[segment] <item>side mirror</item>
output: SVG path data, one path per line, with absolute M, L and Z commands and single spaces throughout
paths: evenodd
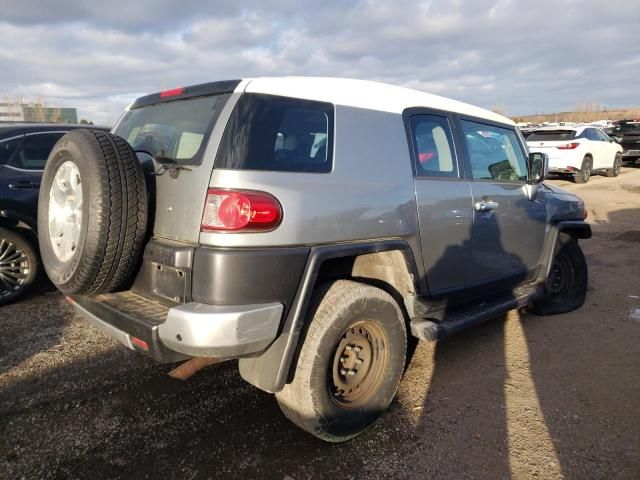
M 620 138 L 615 136 L 611 136 L 610 139 L 610 140 L 613 144 L 613 142 L 619 143 L 620 142 Z
M 529 171 L 528 174 L 529 181 L 532 183 L 539 183 L 543 181 L 548 174 L 548 158 L 547 154 L 538 152 L 529 153 L 528 166 Z

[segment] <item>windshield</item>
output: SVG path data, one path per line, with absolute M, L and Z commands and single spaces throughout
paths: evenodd
M 167 102 L 164 102 L 133 109 L 126 113 L 114 132 L 116 134 L 126 139 L 137 152 L 146 152 L 159 162 L 186 165 L 196 165 L 201 163 L 206 142 L 221 109 L 229 95 L 211 95 Z
M 533 141 L 563 141 L 570 140 L 575 138 L 575 130 L 540 130 L 532 132 L 529 136 L 525 137 L 528 142 Z

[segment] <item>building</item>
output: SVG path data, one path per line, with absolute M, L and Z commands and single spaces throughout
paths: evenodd
M 40 103 L 33 103 L 5 102 L 0 101 L 0 121 L 33 122 L 42 122 L 65 123 L 78 124 L 77 108 L 47 107 Z

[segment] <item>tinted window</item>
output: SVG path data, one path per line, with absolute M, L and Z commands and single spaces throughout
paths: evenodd
M 161 162 L 183 164 L 199 164 L 206 146 L 206 142 L 221 109 L 229 95 L 216 95 L 191 98 L 149 105 L 134 109 L 126 113 L 114 132 L 128 141 L 135 150 L 147 152 Z
M 326 103 L 259 94 L 246 94 L 241 97 L 232 114 L 224 134 L 215 163 L 216 168 L 302 172 L 329 172 L 332 167 L 333 121 L 333 105 Z
M 11 160 L 11 165 L 19 168 L 33 170 L 43 170 L 51 150 L 56 143 L 66 132 L 57 132 L 55 133 L 37 134 L 25 136 L 22 144 Z
M 6 164 L 10 159 L 16 150 L 23 138 L 22 136 L 17 138 L 10 140 L 0 142 L 0 165 Z
M 540 130 L 533 132 L 526 137 L 527 141 L 562 141 L 571 140 L 575 138 L 575 130 Z
M 609 141 L 609 137 L 601 131 L 597 129 L 593 129 L 593 130 L 598 141 Z
M 526 158 L 514 130 L 463 120 L 462 122 L 463 131 L 469 153 L 472 172 L 472 178 L 477 179 L 510 182 L 527 180 Z
M 434 115 L 416 115 L 411 118 L 411 127 L 414 144 L 416 172 L 417 176 L 430 176 L 457 177 L 458 173 L 450 127 L 446 117 Z

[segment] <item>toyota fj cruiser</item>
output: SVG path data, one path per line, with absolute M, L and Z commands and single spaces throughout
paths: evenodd
M 82 316 L 126 346 L 162 362 L 203 359 L 239 359 L 240 376 L 257 387 L 274 394 L 288 419 L 325 441 L 344 441 L 363 431 L 391 404 L 404 371 L 408 336 L 434 341 L 513 308 L 528 307 L 540 314 L 563 313 L 579 307 L 585 299 L 588 269 L 577 241 L 592 235 L 580 198 L 542 182 L 548 165 L 545 154 L 527 154 L 527 147 L 512 120 L 477 107 L 412 90 L 357 80 L 309 78 L 263 78 L 218 82 L 165 91 L 137 99 L 126 111 L 111 134 L 87 129 L 70 132 L 57 143 L 48 160 L 42 182 L 38 222 L 43 263 L 49 276 Z

